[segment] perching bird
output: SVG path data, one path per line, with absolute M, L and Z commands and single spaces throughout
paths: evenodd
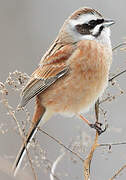
M 34 97 L 36 97 L 36 102 L 34 115 L 32 120 L 32 124 L 25 141 L 20 150 L 13 167 L 14 173 L 15 175 L 19 167 L 28 147 L 37 130 L 38 125 L 43 125 L 50 117 L 56 113 L 78 115 L 88 123 L 92 128 L 93 126 L 87 120 L 80 115 L 81 112 L 85 112 L 89 110 L 89 109 L 103 93 L 107 86 L 110 67 L 112 60 L 112 52 L 110 36 L 110 26 L 115 22 L 112 20 L 105 20 L 101 14 L 94 9 L 85 7 L 74 12 L 64 23 L 56 39 L 52 45 L 49 49 L 45 54 L 40 62 L 39 66 L 33 73 L 30 78 L 30 79 L 24 88 L 21 95 L 21 102 L 20 106 L 23 107 Z

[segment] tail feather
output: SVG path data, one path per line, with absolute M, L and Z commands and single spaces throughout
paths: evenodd
M 22 161 L 25 154 L 26 154 L 26 150 L 29 148 L 30 142 L 33 138 L 37 131 L 37 126 L 33 128 L 30 133 L 26 140 L 21 147 L 16 159 L 14 163 L 13 168 L 14 175 L 15 177 L 17 173 Z
M 13 169 L 12 167 L 13 171 L 15 177 L 17 173 L 19 168 L 20 168 L 21 163 L 25 154 L 26 154 L 26 150 L 28 150 L 30 143 L 37 131 L 38 124 L 39 126 L 41 121 L 41 125 L 42 125 L 49 120 L 49 119 L 52 115 L 52 112 L 48 110 L 45 111 L 45 108 L 42 106 L 41 105 L 38 99 L 36 99 L 36 109 L 33 117 L 32 124 L 32 125 L 27 136 L 25 141 L 21 147 L 21 148 L 13 165 Z M 41 120 L 42 117 L 42 122 Z

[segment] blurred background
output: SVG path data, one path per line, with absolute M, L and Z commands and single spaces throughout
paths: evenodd
M 61 1 L 55 0 L 48 0 L 44 1 L 40 0 L 0 0 L 0 81 L 4 82 L 8 76 L 9 72 L 17 71 L 26 72 L 29 76 L 37 66 L 41 58 L 44 54 L 51 43 L 56 37 L 58 32 L 64 21 L 71 13 L 80 7 L 85 6 L 93 7 L 99 11 L 106 17 L 115 20 L 116 24 L 112 28 L 112 34 L 111 38 L 113 47 L 126 40 L 126 15 L 125 11 L 126 7 L 126 1 L 124 0 L 119 1 L 111 0 L 65 0 Z M 124 90 L 124 94 L 120 96 L 120 90 L 116 87 L 111 87 L 106 90 L 114 95 L 117 95 L 114 101 L 105 103 L 102 107 L 107 113 L 106 119 L 109 125 L 108 129 L 99 139 L 99 143 L 121 142 L 126 140 L 126 133 L 125 129 L 126 125 L 126 73 L 117 79 L 119 86 Z M 81 140 L 85 150 L 80 154 L 85 158 L 95 134 L 95 131 L 86 126 L 83 122 L 76 117 L 65 117 L 59 116 L 54 117 L 44 125 L 43 129 L 53 136 L 61 140 L 65 145 L 69 145 L 73 143 L 79 143 Z M 13 180 L 14 178 L 8 175 L 5 167 L 9 166 L 14 160 L 22 142 L 21 138 L 17 132 L 14 129 L 15 124 L 11 118 L 7 115 L 4 107 L 0 104 L 0 129 L 7 129 L 7 133 L 0 133 L 0 169 L 4 168 L 0 172 L 0 180 Z M 107 148 L 100 148 L 95 152 L 91 168 L 92 180 L 108 180 L 120 167 L 126 163 L 126 145 L 121 146 L 113 146 L 110 152 Z M 83 163 L 77 159 L 74 163 L 70 154 L 64 156 L 57 168 L 56 172 L 59 179 L 76 180 L 83 180 Z M 62 154 L 61 147 L 42 133 L 38 133 L 36 138 L 43 150 L 45 151 L 47 158 L 50 162 L 54 162 L 59 155 Z M 117 73 L 126 68 L 126 52 L 118 50 L 114 51 L 111 73 Z M 36 173 L 39 179 L 48 180 L 50 179 L 47 165 L 43 163 L 39 168 L 35 167 Z M 19 95 L 12 91 L 12 93 L 9 97 L 9 101 L 11 105 L 17 106 L 19 102 Z M 94 121 L 93 109 L 92 111 L 85 115 L 89 120 Z M 34 102 L 32 102 L 26 106 L 32 115 Z M 126 169 L 117 179 L 123 180 L 126 179 Z M 30 180 L 31 179 L 32 173 L 30 167 L 25 168 Z M 33 158 L 37 157 L 37 152 L 32 152 Z M 15 178 L 17 179 L 27 179 L 22 176 Z M 20 113 L 19 119 L 23 120 L 23 116 Z M 104 122 L 102 118 L 104 117 L 101 115 L 101 121 Z

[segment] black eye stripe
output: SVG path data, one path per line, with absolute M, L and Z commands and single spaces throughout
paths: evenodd
M 92 26 L 96 26 L 97 25 L 97 21 L 95 20 L 91 20 L 91 22 L 90 20 L 88 24 Z
M 89 30 L 94 28 L 95 26 L 103 23 L 104 21 L 104 19 L 98 19 L 96 20 L 92 20 L 87 23 L 77 25 L 76 27 L 78 27 L 78 26 L 82 28 L 83 29 L 84 28 L 89 29 Z

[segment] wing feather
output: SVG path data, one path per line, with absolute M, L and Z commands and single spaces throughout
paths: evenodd
M 39 66 L 33 73 L 30 79 L 24 88 L 21 94 L 21 99 L 20 106 L 23 107 L 28 103 L 30 99 L 39 94 L 45 90 L 63 76 L 69 71 L 69 67 L 66 62 L 73 52 L 73 50 L 70 45 L 68 45 L 66 46 L 53 55 L 49 57 L 47 58 L 49 59 L 44 60 L 44 63 Z
M 28 87 L 26 91 L 26 88 L 23 93 L 22 91 L 22 96 L 20 106 L 23 107 L 28 103 L 30 99 L 31 99 L 35 96 L 42 92 L 50 86 L 58 79 L 60 78 L 67 73 L 69 68 L 68 67 L 59 72 L 56 76 L 48 78 L 49 79 L 36 79 L 31 82 L 31 85 L 29 89 Z

